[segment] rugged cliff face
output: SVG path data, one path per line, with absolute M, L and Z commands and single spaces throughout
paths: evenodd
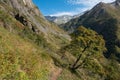
M 8 6 L 12 8 L 13 8 L 18 11 L 20 14 L 31 14 L 31 13 L 34 13 L 35 15 L 40 16 L 40 13 L 36 6 L 32 3 L 32 0 L 10 0 L 10 1 L 7 1 L 7 0 L 2 0 L 0 2 L 7 5 Z M 30 12 L 28 12 L 30 10 Z M 16 12 L 16 11 L 13 11 Z M 30 13 L 30 12 L 32 12 Z M 33 12 L 32 11 L 33 11 Z M 26 13 L 25 13 L 26 12 Z
M 62 30 L 56 25 L 47 21 L 42 15 L 39 11 L 37 7 L 33 4 L 32 0 L 1 0 L 0 3 L 0 11 L 3 12 L 8 15 L 14 19 L 15 19 L 21 23 L 19 24 L 22 24 L 24 28 L 28 27 L 31 31 L 39 35 L 39 34 L 43 34 L 42 38 L 43 37 L 47 39 L 46 40 L 49 42 L 47 43 L 53 43 L 51 44 L 57 45 L 62 42 L 64 41 L 60 40 L 57 42 L 55 41 L 59 38 L 64 38 L 66 40 L 70 40 L 70 37 Z M 9 23 L 3 20 L 0 21 L 3 23 L 3 26 L 7 25 Z M 10 28 L 10 25 L 6 26 Z M 14 28 L 11 28 L 11 32 L 12 30 Z M 56 37 L 57 35 L 57 39 Z

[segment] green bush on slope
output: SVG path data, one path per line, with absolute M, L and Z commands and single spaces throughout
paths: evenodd
M 112 59 L 106 59 L 103 54 L 104 51 L 106 51 L 105 44 L 105 42 L 102 36 L 99 35 L 95 32 L 93 30 L 87 29 L 83 27 L 79 27 L 77 31 L 75 31 L 72 35 L 71 33 L 72 39 L 71 44 L 68 45 L 61 49 L 60 53 L 61 57 L 61 61 L 59 61 L 63 68 L 65 68 L 65 69 L 59 78 L 59 80 L 65 80 L 63 79 L 69 80 L 68 76 L 69 76 L 71 80 L 85 80 L 83 79 L 90 80 L 118 80 L 120 79 L 119 75 L 120 71 L 120 66 L 118 62 Z M 77 64 L 77 65 L 81 64 L 81 65 L 75 72 L 71 72 L 70 74 L 69 66 L 70 68 L 72 64 L 73 65 L 76 60 L 77 57 L 78 59 L 79 54 L 82 54 L 82 56 Z M 88 41 L 92 41 L 93 42 L 90 46 L 90 47 L 86 49 L 86 51 L 82 53 L 83 48 L 84 48 Z M 87 56 L 88 53 L 92 53 L 92 55 L 88 57 Z
M 103 66 L 102 63 L 102 59 L 104 60 L 103 52 L 106 51 L 105 44 L 105 42 L 102 36 L 99 35 L 94 31 L 90 29 L 87 29 L 81 26 L 81 27 L 78 28 L 75 32 L 71 34 L 72 38 L 72 40 L 70 44 L 61 49 L 61 54 L 62 52 L 61 57 L 62 55 L 61 59 L 64 63 L 62 64 L 65 65 L 66 66 L 62 66 L 67 68 L 72 67 L 79 55 L 81 55 L 81 57 L 76 65 L 76 66 L 81 65 L 76 69 L 76 73 L 77 71 L 80 76 L 81 73 L 83 73 L 78 71 L 82 70 L 84 71 L 82 72 L 90 78 L 88 79 L 96 79 L 94 78 L 98 79 L 98 77 L 91 77 L 94 75 L 95 76 L 102 76 L 100 75 L 104 76 L 104 71 L 105 71 Z M 83 51 L 86 46 L 88 46 L 87 49 L 85 49 L 84 53 Z M 90 42 L 92 44 L 87 44 Z M 59 63 L 61 64 L 63 63 Z M 93 75 L 91 75 L 92 73 Z M 82 75 L 81 76 L 82 78 Z
M 90 56 L 93 57 L 93 58 L 98 56 L 102 55 L 102 54 L 106 49 L 105 47 L 105 43 L 102 37 L 102 36 L 99 35 L 95 32 L 93 30 L 87 29 L 83 27 L 79 27 L 77 31 L 75 31 L 72 35 L 71 33 L 72 39 L 71 44 L 70 44 L 63 48 L 63 50 L 68 52 L 72 54 L 72 55 L 76 57 L 80 54 L 84 55 L 83 56 L 83 57 L 87 56 L 88 52 L 89 53 L 93 54 Z M 82 51 L 89 42 L 92 43 L 87 46 L 89 46 L 84 53 L 81 53 Z

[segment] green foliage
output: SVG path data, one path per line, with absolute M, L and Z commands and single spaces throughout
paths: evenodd
M 120 78 L 119 74 L 120 72 L 120 68 L 119 63 L 118 63 L 114 60 L 109 60 L 109 65 L 105 66 L 106 70 L 106 76 L 107 74 L 106 79 L 107 80 L 119 80 Z
M 94 31 L 89 29 L 87 29 L 83 27 L 79 27 L 77 31 L 75 31 L 72 35 L 71 33 L 72 39 L 71 44 L 65 47 L 66 50 L 67 48 L 67 52 L 68 51 L 73 54 L 73 55 L 77 57 L 79 54 L 84 54 L 80 52 L 84 49 L 84 47 L 88 45 L 89 42 L 90 43 L 92 44 L 89 44 L 89 47 L 86 52 L 89 53 L 90 53 L 94 55 L 95 52 L 95 54 L 98 53 L 98 55 L 102 53 L 106 50 L 105 45 L 105 43 L 103 37 L 99 35 Z
M 43 34 L 37 34 L 33 32 L 28 28 L 24 28 L 24 29 L 20 34 L 20 36 L 24 37 L 22 38 L 27 38 L 34 43 L 35 43 L 39 46 L 44 48 L 47 47 L 45 48 L 49 47 L 50 43 L 49 45 L 45 39 Z
M 62 73 L 61 74 L 58 78 L 58 80 L 82 80 L 81 77 L 79 77 L 72 73 L 67 69 L 63 69 Z
M 70 44 L 61 49 L 62 57 L 63 57 L 62 60 L 67 63 L 66 64 L 67 65 L 71 68 L 71 66 L 73 66 L 76 61 L 77 58 L 78 60 L 78 56 L 82 55 L 81 56 L 79 60 L 75 65 L 75 67 L 79 65 L 80 65 L 77 69 L 76 71 L 79 71 L 79 69 L 84 69 L 88 70 L 90 72 L 94 75 L 98 75 L 103 76 L 104 74 L 104 69 L 103 65 L 99 62 L 100 60 L 98 59 L 104 58 L 103 56 L 103 52 L 106 51 L 105 45 L 105 41 L 104 41 L 103 37 L 94 31 L 81 26 L 81 27 L 78 28 L 75 32 L 71 34 L 72 40 Z M 65 64 L 66 63 L 63 63 L 64 66 Z M 87 45 L 87 49 L 86 47 Z M 85 48 L 85 52 L 84 50 Z M 80 74 L 79 72 L 78 74 Z M 89 76 L 91 76 L 90 74 Z M 70 55 L 71 54 L 73 55 Z
M 0 11 L 0 21 L 1 19 L 4 23 L 5 22 L 9 23 L 12 19 L 11 17 L 1 10 Z
M 38 79 L 43 80 L 41 79 L 46 80 L 48 79 L 49 72 L 50 74 L 51 66 L 54 66 L 50 64 L 52 63 L 50 62 L 52 62 L 50 57 L 45 54 L 48 53 L 41 48 L 32 43 L 28 40 L 27 39 L 23 39 L 17 35 L 13 34 L 1 27 L 0 28 L 0 37 L 1 35 L 0 40 L 0 79 L 3 80 L 3 79 L 10 80 L 36 80 Z M 50 66 L 47 66 L 48 65 Z
M 68 45 L 63 48 L 61 54 L 62 52 L 62 58 L 63 56 L 62 60 L 67 62 L 62 65 L 66 65 L 64 64 L 71 66 L 72 63 L 73 65 L 76 59 L 81 54 L 82 56 L 77 64 L 77 65 L 82 64 L 76 71 L 74 74 L 79 75 L 80 79 L 81 78 L 83 77 L 81 76 L 88 77 L 88 79 L 93 80 L 98 80 L 104 78 L 102 79 L 111 80 L 118 80 L 120 79 L 119 74 L 120 72 L 119 63 L 114 60 L 106 60 L 104 56 L 103 57 L 103 52 L 106 51 L 105 44 L 105 42 L 102 36 L 98 35 L 99 34 L 94 31 L 90 29 L 87 29 L 83 27 L 79 27 L 77 31 L 75 31 L 72 35 L 71 33 L 72 39 L 71 44 Z M 87 48 L 85 52 L 81 52 L 90 41 L 91 43 L 88 48 Z M 117 51 L 118 54 L 119 52 L 119 48 L 117 45 L 115 48 Z M 62 76 L 60 78 L 67 76 L 65 75 L 67 74 L 63 74 L 66 76 L 60 75 Z M 88 54 L 91 53 L 91 56 L 86 55 Z M 83 72 L 86 75 L 82 75 Z M 68 55 L 68 54 L 72 54 L 72 55 Z M 70 57 L 73 55 L 74 57 Z M 76 78 L 77 79 L 78 75 Z

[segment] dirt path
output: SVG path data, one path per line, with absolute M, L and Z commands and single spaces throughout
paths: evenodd
M 56 70 L 55 69 L 51 76 L 50 80 L 57 80 L 60 74 L 62 73 L 62 69 L 60 68 Z

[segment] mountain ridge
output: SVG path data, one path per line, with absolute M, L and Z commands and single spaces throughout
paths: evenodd
M 105 3 L 101 2 L 99 3 L 94 7 L 90 10 L 88 11 L 84 14 L 78 18 L 74 19 L 70 21 L 64 25 L 63 24 L 63 29 L 67 30 L 68 32 L 72 32 L 77 29 L 80 25 L 82 25 L 88 28 L 90 28 L 96 31 L 100 34 L 103 35 L 103 36 L 106 41 L 106 45 L 108 49 L 108 53 L 104 55 L 108 56 L 107 57 L 109 56 L 110 58 L 110 55 L 116 55 L 118 61 L 120 60 L 119 58 L 120 52 L 118 50 L 119 50 L 119 46 L 117 45 L 119 45 L 120 35 L 119 37 L 120 31 L 119 33 L 120 29 L 120 23 L 119 25 L 120 16 L 119 18 L 120 14 L 120 6 L 118 5 L 119 1 L 119 0 L 114 1 L 116 2 L 110 3 Z M 116 46 L 117 48 L 118 49 L 116 53 Z M 114 5 L 113 5 L 114 3 L 118 3 Z M 114 46 L 114 50 L 113 48 Z
M 79 14 L 71 16 L 69 15 L 56 16 L 45 16 L 45 18 L 49 21 L 56 23 L 58 25 L 64 24 L 71 20 L 72 19 L 76 18 L 82 15 L 84 13 L 81 13 Z

